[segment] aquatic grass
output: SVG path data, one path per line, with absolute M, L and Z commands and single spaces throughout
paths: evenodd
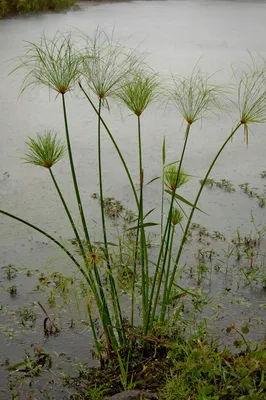
M 158 93 L 159 83 L 157 74 L 149 72 L 145 70 L 140 70 L 133 73 L 131 77 L 125 82 L 117 92 L 117 96 L 119 99 L 137 118 L 138 147 L 139 165 L 139 193 L 138 216 L 138 220 L 136 236 L 136 247 L 133 272 L 131 315 L 131 321 L 133 324 L 134 316 L 135 284 L 138 242 L 140 234 L 140 251 L 141 267 L 142 271 L 141 276 L 142 308 L 143 328 L 147 323 L 148 300 L 149 294 L 149 267 L 147 250 L 144 223 L 143 194 L 144 175 L 142 149 L 141 126 L 141 117 L 148 106 L 152 104 L 158 97 Z
M 192 124 L 201 119 L 209 112 L 213 112 L 220 107 L 219 98 L 222 92 L 220 87 L 211 83 L 210 76 L 202 73 L 200 69 L 196 66 L 188 77 L 182 78 L 177 78 L 172 75 L 173 83 L 173 87 L 167 89 L 168 102 L 174 104 L 186 123 L 185 134 L 185 138 L 179 163 L 177 171 L 175 170 L 176 182 L 171 182 L 173 189 L 171 192 L 171 199 L 166 223 L 162 239 L 154 276 L 149 303 L 148 320 L 149 321 L 146 327 L 146 333 L 152 326 L 154 321 L 159 300 L 160 290 L 167 261 L 171 235 L 171 227 L 172 213 L 174 202 L 177 197 L 186 204 L 192 206 L 191 203 L 176 194 L 179 176 L 182 170 L 182 166 L 188 142 L 189 135 Z M 164 299 L 169 299 L 172 286 L 170 284 L 170 288 L 165 289 L 164 294 Z M 160 317 L 163 322 L 166 309 L 164 300 L 163 309 Z
M 44 85 L 55 91 L 57 96 L 61 96 L 68 156 L 77 203 L 83 228 L 82 235 L 77 231 L 66 202 L 54 174 L 54 165 L 62 159 L 64 151 L 62 142 L 52 133 L 44 132 L 43 136 L 37 134 L 37 139 L 28 139 L 25 161 L 47 168 L 75 234 L 75 241 L 79 244 L 80 250 L 77 256 L 73 254 L 55 238 L 39 228 L 3 210 L 0 213 L 19 221 L 45 235 L 61 248 L 75 264 L 86 280 L 86 289 L 94 297 L 96 304 L 96 312 L 101 324 L 101 329 L 96 329 L 94 316 L 88 307 L 88 313 L 97 349 L 106 355 L 110 359 L 120 354 L 122 362 L 131 358 L 132 342 L 127 336 L 128 324 L 134 329 L 137 309 L 139 310 L 143 321 L 139 330 L 145 338 L 153 336 L 158 320 L 162 326 L 166 323 L 166 318 L 177 320 L 179 313 L 171 314 L 170 309 L 177 294 L 175 287 L 180 288 L 178 281 L 180 274 L 186 268 L 179 264 L 188 235 L 189 229 L 203 189 L 208 181 L 210 174 L 220 155 L 243 124 L 247 138 L 249 124 L 266 122 L 266 104 L 265 85 L 262 80 L 265 75 L 264 68 L 258 69 L 254 67 L 242 74 L 237 85 L 238 100 L 235 104 L 239 117 L 226 139 L 221 145 L 206 173 L 194 201 L 191 202 L 179 195 L 179 188 L 187 183 L 190 176 L 183 170 L 188 145 L 192 137 L 192 125 L 220 107 L 219 98 L 223 92 L 220 87 L 212 84 L 211 78 L 195 68 L 190 76 L 183 78 L 173 78 L 173 88 L 168 91 L 169 103 L 174 104 L 185 122 L 184 139 L 177 162 L 169 164 L 167 158 L 166 143 L 164 139 L 162 150 L 161 204 L 161 239 L 155 251 L 156 258 L 149 259 L 149 243 L 146 236 L 146 228 L 159 224 L 147 220 L 154 208 L 144 213 L 145 200 L 144 195 L 144 165 L 142 131 L 142 119 L 148 107 L 160 99 L 160 81 L 157 74 L 148 68 L 145 64 L 132 68 L 135 61 L 128 60 L 123 46 L 117 45 L 99 30 L 84 50 L 76 51 L 75 45 L 70 49 L 62 44 L 66 57 L 69 56 L 69 62 L 64 63 L 61 59 L 63 52 L 56 39 L 48 42 L 48 48 L 42 45 L 32 45 L 31 51 L 36 53 L 38 62 L 30 64 L 33 71 L 26 68 L 26 76 L 23 82 L 22 92 L 32 85 Z M 98 137 L 98 170 L 100 191 L 101 223 L 104 242 L 90 243 L 89 226 L 86 221 L 81 201 L 72 152 L 66 105 L 66 94 L 73 89 L 77 81 L 82 92 L 95 112 L 96 130 Z M 136 204 L 138 214 L 135 220 L 131 221 L 134 226 L 125 227 L 124 235 L 132 233 L 131 244 L 134 240 L 134 247 L 130 252 L 133 256 L 125 267 L 131 272 L 131 319 L 128 323 L 121 312 L 125 310 L 124 299 L 119 297 L 117 282 L 124 262 L 121 253 L 123 245 L 120 241 L 117 247 L 109 242 L 105 222 L 106 208 L 102 167 L 102 134 L 103 128 L 111 140 L 119 156 L 128 178 Z M 136 121 L 139 179 L 138 185 L 134 184 L 128 165 L 116 141 L 102 115 L 104 107 L 110 108 L 108 103 L 110 98 L 115 98 L 132 113 Z M 124 358 L 121 350 L 128 345 L 130 356 Z M 105 350 L 100 345 L 101 333 L 105 333 Z M 165 193 L 170 196 L 166 207 L 163 203 Z M 54 64 L 58 53 L 60 72 Z M 40 70 L 44 68 L 44 76 L 38 80 Z M 47 55 L 46 59 L 39 51 L 40 46 Z M 193 292 L 187 292 L 181 288 L 182 292 L 193 296 Z M 63 35 L 60 40 L 64 41 L 69 36 Z M 91 100 L 96 95 L 98 104 Z M 111 244 L 114 249 L 114 258 L 111 252 Z M 115 71 L 116 64 L 120 67 Z M 184 203 L 186 209 L 181 208 Z
M 62 249 L 74 263 L 82 274 L 93 293 L 96 301 L 107 339 L 111 341 L 113 346 L 117 346 L 115 337 L 113 336 L 108 327 L 111 326 L 110 317 L 101 282 L 95 265 L 93 265 L 96 278 L 96 283 L 93 277 L 92 272 L 89 267 L 91 267 L 90 260 L 90 254 L 87 256 L 81 239 L 70 212 L 52 171 L 52 167 L 47 161 L 47 155 L 50 164 L 50 155 L 56 153 L 52 151 L 53 147 L 60 150 L 59 155 L 64 151 L 64 146 L 60 140 L 56 139 L 56 135 L 52 135 L 51 132 L 46 131 L 43 135 L 38 134 L 36 141 L 30 137 L 26 143 L 29 149 L 26 153 L 26 161 L 35 165 L 42 166 L 48 169 L 58 194 L 61 200 L 72 227 L 84 261 L 84 266 L 81 265 L 69 250 L 56 239 L 45 231 L 26 221 L 14 215 L 1 210 L 0 213 L 8 216 L 34 229 L 44 235 Z M 95 326 L 91 326 L 93 331 L 95 330 Z M 98 293 L 97 287 L 100 289 Z M 59 161 L 57 158 L 55 162 Z
M 241 74 L 234 76 L 237 80 L 237 89 L 238 99 L 237 103 L 234 103 L 239 113 L 239 120 L 232 129 L 229 135 L 220 148 L 209 167 L 207 172 L 204 178 L 201 182 L 201 186 L 198 192 L 189 216 L 187 222 L 175 261 L 169 284 L 167 300 L 168 302 L 170 296 L 180 258 L 182 254 L 185 242 L 186 242 L 189 229 L 194 213 L 204 187 L 216 162 L 226 146 L 232 139 L 241 126 L 244 126 L 244 130 L 247 143 L 248 143 L 248 128 L 250 124 L 266 122 L 266 94 L 265 75 L 266 69 L 265 65 L 260 67 L 253 63 L 250 67 L 249 65 L 239 73 Z M 164 313 L 163 318 L 166 317 Z
M 72 90 L 81 74 L 81 60 L 80 53 L 77 49 L 70 33 L 64 35 L 58 31 L 51 40 L 44 33 L 38 44 L 30 42 L 27 43 L 24 56 L 18 58 L 16 67 L 11 73 L 17 72 L 21 70 L 26 75 L 22 83 L 21 90 L 22 93 L 30 87 L 43 86 L 55 91 L 59 95 L 60 93 L 62 100 L 63 114 L 69 159 L 73 183 L 80 215 L 84 232 L 89 248 L 91 247 L 91 243 L 81 200 L 75 169 L 69 133 L 65 96 L 68 91 Z
M 77 80 L 81 75 L 81 60 L 80 53 L 76 50 L 74 42 L 72 41 L 71 34 L 65 35 L 58 33 L 50 40 L 44 34 L 39 44 L 28 43 L 25 55 L 18 60 L 18 66 L 11 72 L 15 72 L 22 69 L 27 74 L 23 81 L 21 91 L 23 92 L 28 88 L 39 85 L 46 86 L 61 95 L 64 121 L 68 153 L 73 183 L 80 215 L 87 245 L 91 253 L 92 247 L 90 238 L 81 200 L 75 169 L 71 145 L 68 123 L 65 94 L 73 88 Z M 90 270 L 87 271 L 89 278 L 88 282 L 94 293 L 105 332 L 107 341 L 110 345 L 116 347 L 117 344 L 114 332 L 111 328 L 112 324 L 105 294 L 97 266 L 94 266 L 94 279 Z M 71 222 L 71 216 L 50 168 L 50 173 L 62 202 L 74 229 L 73 220 Z M 81 246 L 81 241 L 77 236 L 77 230 L 75 233 L 81 249 L 86 267 L 85 254 Z
M 126 77 L 139 62 L 140 57 L 135 50 L 129 51 L 120 43 L 115 42 L 113 36 L 109 37 L 104 31 L 97 28 L 92 39 L 86 36 L 85 54 L 82 54 L 83 66 L 83 73 L 88 91 L 93 93 L 98 98 L 98 123 L 97 127 L 98 135 L 98 168 L 100 193 L 101 211 L 102 228 L 105 251 L 106 262 L 109 273 L 109 278 L 111 289 L 111 294 L 113 306 L 116 318 L 116 325 L 122 327 L 118 332 L 123 332 L 122 326 L 123 326 L 121 310 L 117 290 L 113 276 L 109 253 L 105 219 L 105 211 L 102 169 L 101 128 L 102 124 L 101 122 L 102 108 L 106 106 L 109 110 L 108 98 L 113 96 L 117 89 Z

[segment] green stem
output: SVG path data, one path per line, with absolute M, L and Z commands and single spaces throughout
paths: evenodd
M 86 240 L 88 244 L 89 250 L 92 251 L 91 241 L 90 240 L 86 222 L 85 218 L 82 204 L 79 191 L 76 175 L 75 170 L 72 153 L 71 145 L 68 126 L 66 107 L 64 94 L 62 94 L 62 98 L 63 110 L 65 127 L 68 151 L 71 170 L 74 187 L 77 201 L 80 215 L 85 235 Z
M 142 294 L 142 303 L 143 323 L 144 327 L 146 323 L 147 303 L 147 286 L 148 282 L 147 277 L 147 271 L 145 265 L 145 240 L 143 224 L 143 173 L 142 152 L 141 133 L 141 129 L 140 116 L 137 116 L 138 132 L 138 137 L 139 159 L 139 183 L 140 187 L 139 204 L 139 215 L 138 230 L 140 226 L 140 254 L 141 262 Z
M 90 272 L 88 277 L 85 271 L 72 254 L 57 240 L 49 234 L 36 226 L 14 215 L 3 210 L 0 210 L 0 213 L 18 221 L 28 226 L 33 229 L 42 234 L 52 241 L 66 253 L 68 257 L 72 260 L 79 270 L 84 277 L 89 286 L 92 290 L 95 297 L 100 314 L 103 325 L 104 330 L 108 341 L 108 337 L 110 337 L 109 326 L 111 326 L 110 317 L 106 322 L 106 317 L 102 310 L 101 301 L 99 298 L 95 284 Z M 113 347 L 116 348 L 117 346 L 115 337 L 112 334 L 111 338 Z
M 108 247 L 106 227 L 105 220 L 104 199 L 103 188 L 102 169 L 101 146 L 101 116 L 102 100 L 103 99 L 99 98 L 98 117 L 98 164 L 99 180 L 100 194 L 101 212 L 102 226 L 104 242 L 104 251 L 107 264 L 110 285 L 111 291 L 111 295 L 116 324 L 118 328 L 118 332 L 121 344 L 122 344 L 124 339 L 123 330 L 123 325 L 122 314 L 118 295 L 116 286 L 114 281 L 112 268 L 111 267 L 109 254 Z
M 135 246 L 134 259 L 133 270 L 133 274 L 132 291 L 131 310 L 131 326 L 135 325 L 134 324 L 134 318 L 135 300 L 135 291 L 136 277 L 137 263 L 138 251 L 139 233 L 139 227 L 140 221 L 139 219 L 140 213 L 138 213 L 138 222 L 136 235 Z
M 86 278 L 88 283 L 91 288 L 95 298 L 99 311 L 104 330 L 108 340 L 110 336 L 112 345 L 116 346 L 116 343 L 112 334 L 110 331 L 111 322 L 110 315 L 104 293 L 101 280 L 95 265 L 94 271 L 97 284 L 95 283 L 93 276 L 90 270 L 88 270 L 89 279 Z M 88 263 L 83 245 L 69 210 L 62 194 L 52 171 L 53 170 L 49 169 L 50 174 L 55 186 L 64 207 L 71 224 L 77 240 L 84 260 L 85 266 L 88 266 Z M 97 285 L 98 285 L 100 296 L 97 289 Z
M 36 226 L 14 215 L 3 210 L 0 210 L 0 213 L 5 215 L 22 223 L 37 231 L 52 241 L 63 250 L 74 263 L 78 268 L 82 274 L 86 279 L 88 278 L 86 273 L 82 267 L 71 253 L 67 250 L 65 246 L 64 246 L 57 240 L 49 234 Z
M 167 293 L 168 283 L 170 272 L 171 267 L 172 255 L 173 242 L 175 231 L 175 227 L 173 224 L 171 231 L 172 231 L 170 240 L 170 244 L 168 258 L 168 263 L 166 272 L 165 276 L 164 287 L 162 304 L 161 317 L 161 321 L 162 319 L 162 315 L 165 315 L 167 305 L 166 301 L 166 297 Z
M 176 272 L 179 262 L 187 236 L 192 219 L 196 208 L 203 189 L 210 174 L 217 160 L 224 149 L 228 143 L 233 137 L 242 124 L 243 123 L 239 122 L 230 134 L 223 144 L 214 158 L 202 182 L 191 211 L 189 216 L 183 236 L 181 242 L 177 255 L 171 277 L 169 285 L 167 292 L 166 303 L 168 303 L 170 294 L 171 292 L 172 286 L 174 282 Z M 164 319 L 164 314 L 163 317 Z
M 82 256 L 84 260 L 85 265 L 88 265 L 87 260 L 85 252 L 84 247 L 81 240 L 78 232 L 70 212 L 59 187 L 56 180 L 51 168 L 49 168 L 49 172 L 54 184 L 58 194 L 60 198 L 65 210 L 70 222 L 74 233 L 78 243 Z
M 110 138 L 115 147 L 116 150 L 123 165 L 129 180 L 137 206 L 138 208 L 138 198 L 136 190 L 130 173 L 124 158 L 112 134 L 104 120 L 99 114 L 97 109 L 84 89 L 81 84 L 80 82 L 79 84 L 80 88 L 92 107 L 93 109 L 100 119 Z
M 91 313 L 91 309 L 89 304 L 87 302 L 87 308 L 90 324 L 92 331 L 95 344 L 98 355 L 101 363 L 102 363 L 101 351 L 100 344 L 98 340 L 94 322 Z
M 161 245 L 158 259 L 155 271 L 152 287 L 149 302 L 149 307 L 148 312 L 147 323 L 145 333 L 145 335 L 152 326 L 154 319 L 158 302 L 161 284 L 163 276 L 167 258 L 169 243 L 170 241 L 171 227 L 172 211 L 175 198 L 176 189 L 172 191 L 171 201 L 166 225 L 165 227 L 163 239 Z M 180 160 L 178 169 L 177 174 L 176 183 L 175 187 L 177 187 L 179 176 L 183 161 L 185 153 L 189 135 L 191 124 L 187 123 L 185 134 L 185 139 Z M 162 256 L 163 256 L 163 263 L 161 269 L 161 273 L 159 274 L 160 265 Z M 155 293 L 155 291 L 156 283 L 158 277 L 157 289 Z M 155 294 L 155 298 L 153 303 L 153 298 L 154 294 Z M 151 315 L 152 305 L 153 304 L 153 310 Z M 165 248 L 163 247 L 165 242 Z

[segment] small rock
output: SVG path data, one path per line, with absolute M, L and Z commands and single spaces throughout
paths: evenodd
M 149 400 L 158 400 L 158 397 L 154 394 L 137 390 L 129 390 L 114 395 L 110 397 L 105 398 L 104 400 Z

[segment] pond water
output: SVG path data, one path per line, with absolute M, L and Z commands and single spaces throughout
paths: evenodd
M 141 49 L 148 52 L 148 59 L 152 67 L 164 76 L 168 76 L 170 72 L 182 75 L 191 72 L 197 61 L 206 73 L 216 73 L 214 77 L 217 83 L 228 83 L 232 75 L 231 65 L 239 65 L 248 60 L 248 50 L 266 56 L 265 38 L 266 32 L 265 20 L 266 6 L 265 1 L 222 1 L 210 0 L 180 1 L 81 2 L 79 10 L 64 13 L 12 18 L 0 22 L 0 204 L 2 209 L 26 218 L 46 230 L 65 238 L 70 238 L 72 234 L 46 171 L 22 163 L 25 139 L 47 128 L 52 128 L 64 135 L 64 129 L 60 100 L 44 89 L 38 89 L 19 98 L 21 77 L 8 75 L 12 67 L 12 59 L 23 52 L 24 41 L 38 41 L 43 31 L 50 37 L 57 31 L 80 30 L 91 35 L 98 26 L 111 33 L 115 26 L 115 36 L 134 47 L 141 43 Z M 96 121 L 88 105 L 77 92 L 67 98 L 69 121 L 77 172 L 86 211 L 96 240 L 100 239 L 97 234 L 97 221 L 99 210 L 91 196 L 92 192 L 98 192 L 96 154 Z M 69 270 L 68 260 L 44 238 L 35 232 L 5 217 L 0 215 L 0 267 L 9 263 L 19 267 L 24 265 L 28 268 L 42 268 L 49 266 L 61 271 Z M 230 239 L 239 227 L 244 234 L 251 232 L 250 210 L 256 221 L 266 225 L 266 210 L 258 206 L 255 200 L 242 195 L 240 189 L 229 195 L 219 190 L 205 190 L 200 204 L 209 214 L 197 214 L 195 221 L 212 230 L 219 230 Z M 248 181 L 262 192 L 266 190 L 259 173 L 266 169 L 265 159 L 266 137 L 265 126 L 256 125 L 251 130 L 249 147 L 245 145 L 243 135 L 239 133 L 223 153 L 212 174 L 216 179 L 227 178 L 236 185 Z M 167 141 L 167 158 L 170 162 L 178 157 L 184 136 L 182 121 L 176 110 L 152 106 L 143 119 L 144 170 L 146 182 L 160 173 L 161 147 L 164 134 Z M 195 177 L 183 193 L 192 200 L 198 185 L 198 179 L 203 176 L 218 147 L 231 130 L 234 120 L 228 116 L 220 118 L 212 114 L 207 120 L 192 127 L 191 137 L 185 163 L 188 173 Z M 135 128 L 136 120 L 125 111 L 121 120 L 121 111 L 116 105 L 112 105 L 112 113 L 105 116 L 137 181 L 137 138 Z M 115 197 L 134 210 L 134 203 L 125 177 L 114 149 L 106 135 L 103 140 L 105 193 Z M 23 355 L 25 344 L 30 344 L 33 339 L 28 337 L 11 343 L 0 334 L 0 346 L 1 362 L 8 356 L 15 362 Z M 70 355 L 79 355 L 84 362 L 89 356 L 89 350 L 84 351 L 87 345 L 87 338 L 80 340 L 77 349 L 74 336 L 68 332 L 62 339 L 58 338 L 57 346 L 64 352 L 68 348 Z M 62 162 L 55 167 L 55 173 L 63 191 L 67 193 L 70 206 L 75 213 L 75 198 L 69 188 L 71 184 L 67 162 Z M 153 199 L 160 192 L 157 185 L 146 188 L 147 210 L 154 205 Z M 16 301 L 22 304 L 27 296 L 27 280 L 20 280 L 21 296 Z M 262 292 L 252 298 L 253 306 L 266 302 Z M 0 303 L 8 302 L 6 295 L 0 293 Z M 6 385 L 3 373 L 0 386 Z M 47 345 L 52 350 L 54 345 L 51 340 Z M 155 218 L 159 216 L 159 209 L 155 214 Z M 258 339 L 264 334 L 261 330 Z

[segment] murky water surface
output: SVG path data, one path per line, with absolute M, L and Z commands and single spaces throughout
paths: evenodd
M 266 32 L 265 20 L 266 4 L 262 1 L 139 1 L 103 3 L 82 2 L 79 10 L 65 13 L 13 18 L 0 22 L 0 207 L 23 217 L 51 232 L 65 238 L 71 237 L 71 231 L 46 170 L 21 163 L 25 139 L 47 128 L 52 128 L 64 135 L 64 130 L 60 99 L 40 88 L 18 99 L 21 80 L 18 76 L 7 76 L 13 66 L 11 60 L 23 51 L 24 41 L 37 41 L 43 32 L 52 36 L 56 31 L 79 30 L 91 35 L 98 25 L 111 33 L 115 25 L 115 35 L 122 40 L 127 40 L 130 46 L 136 46 L 141 42 L 141 48 L 149 53 L 149 60 L 152 67 L 163 75 L 189 73 L 200 58 L 200 65 L 207 73 L 215 73 L 216 83 L 229 83 L 232 74 L 231 65 L 239 65 L 248 60 L 247 50 L 266 56 L 265 38 Z M 94 239 L 99 240 L 96 223 L 98 212 L 95 200 L 91 199 L 91 193 L 98 191 L 96 161 L 96 121 L 86 101 L 77 93 L 73 93 L 67 100 L 70 128 L 79 182 L 88 218 L 95 229 Z M 69 270 L 68 260 L 39 234 L 5 217 L 0 215 L 0 266 L 10 263 L 18 267 L 24 265 L 30 268 L 44 268 L 48 266 L 62 271 Z M 242 195 L 240 189 L 229 195 L 219 190 L 206 190 L 200 204 L 210 215 L 198 214 L 195 220 L 211 230 L 220 230 L 230 239 L 239 227 L 243 233 L 250 233 L 250 210 L 256 221 L 266 225 L 266 210 L 259 208 L 255 200 Z M 244 145 L 243 135 L 239 132 L 220 158 L 212 174 L 216 179 L 225 178 L 231 180 L 236 186 L 243 182 L 249 182 L 263 193 L 265 189 L 259 174 L 265 169 L 266 127 L 256 125 L 252 130 L 248 148 Z M 178 157 L 184 136 L 182 122 L 176 110 L 153 107 L 143 117 L 144 166 L 146 182 L 160 173 L 161 145 L 165 134 L 167 139 L 167 155 L 169 162 Z M 198 185 L 198 179 L 203 176 L 218 147 L 230 131 L 233 122 L 230 116 L 218 118 L 214 115 L 202 123 L 198 122 L 192 129 L 185 164 L 187 171 L 195 177 L 183 193 L 192 200 Z M 115 104 L 110 115 L 106 112 L 105 116 L 137 180 L 137 151 L 136 120 L 127 112 L 123 112 L 123 120 L 119 109 Z M 135 206 L 123 170 L 112 145 L 107 136 L 103 139 L 105 193 L 114 196 L 130 208 Z M 51 340 L 44 344 L 48 350 L 68 351 L 70 355 L 79 355 L 82 361 L 87 361 L 90 355 L 87 345 L 87 336 L 77 342 L 73 333 L 65 332 L 55 341 Z M 24 348 L 35 340 L 43 346 L 41 329 L 33 336 L 11 342 L 1 335 L 0 352 L 1 362 L 8 356 L 15 362 L 23 355 Z M 68 194 L 69 203 L 75 213 L 75 200 L 71 188 L 68 166 L 66 162 L 61 162 L 54 170 L 63 191 Z M 147 209 L 154 207 L 154 197 L 159 195 L 159 187 L 155 185 L 146 189 Z M 20 294 L 16 302 L 21 305 L 28 296 L 27 279 L 19 281 Z M 254 308 L 266 301 L 263 292 L 248 294 Z M 213 291 L 221 289 L 221 281 L 213 276 Z M 254 334 L 258 340 L 265 333 L 258 329 Z M 1 294 L 1 301 L 4 305 L 8 300 L 7 295 Z M 5 386 L 4 379 L 0 379 L 0 385 Z M 154 219 L 160 214 L 156 210 Z M 239 312 L 234 308 L 232 314 Z

